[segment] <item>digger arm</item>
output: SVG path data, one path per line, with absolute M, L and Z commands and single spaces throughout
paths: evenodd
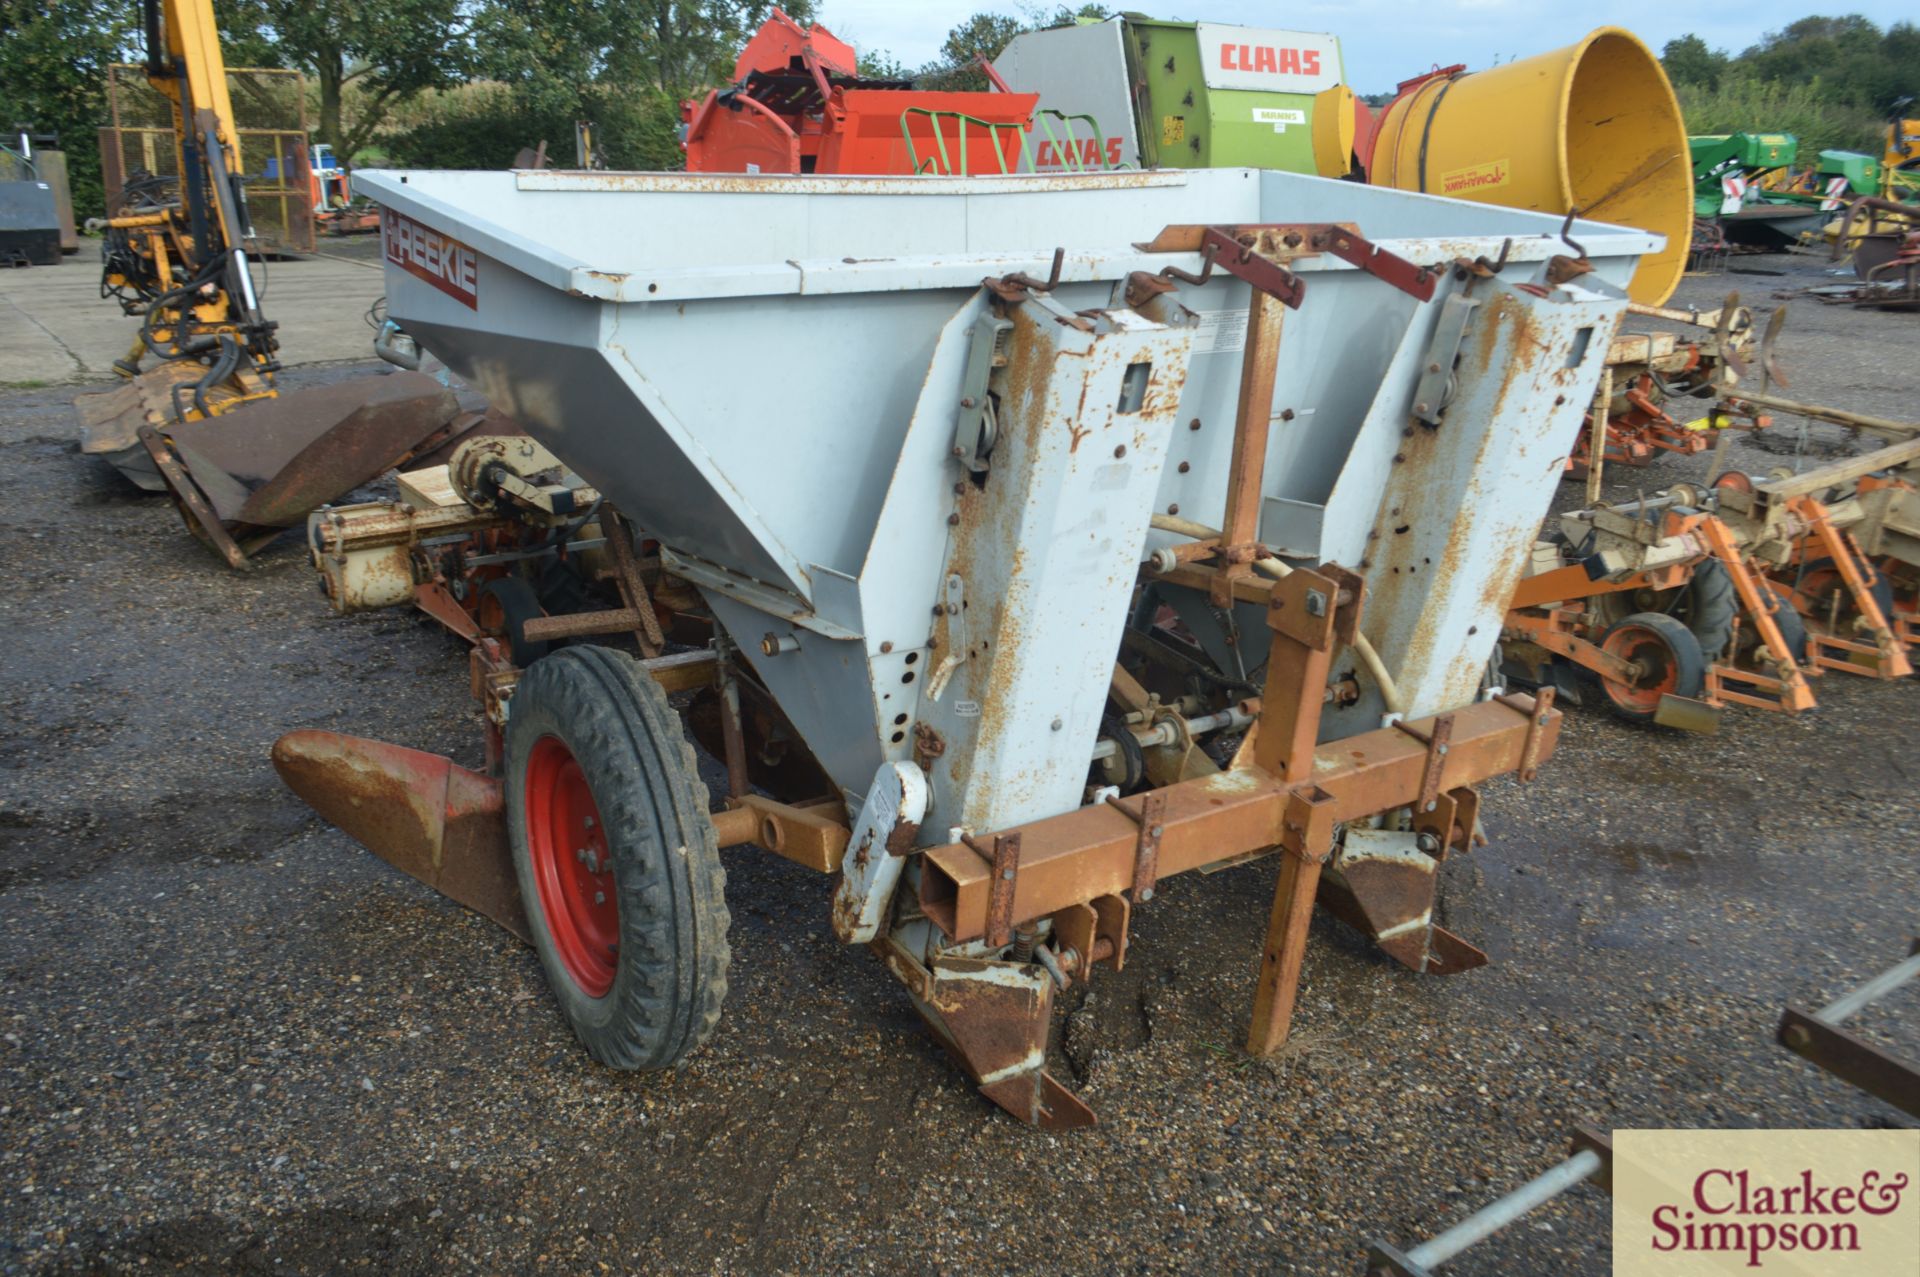
M 238 245 L 250 236 L 237 184 L 240 168 L 235 125 L 212 0 L 143 0 L 148 81 L 172 103 L 179 173 L 194 235 L 209 255 L 219 247 Z M 217 231 L 218 245 L 208 231 Z
M 223 284 L 234 325 L 247 335 L 247 343 L 262 358 L 271 358 L 270 329 L 260 311 L 243 252 L 253 237 L 242 190 L 238 139 L 212 0 L 143 0 L 143 18 L 147 48 L 146 73 L 150 84 L 171 101 L 182 201 L 193 248 L 184 274 L 193 278 L 223 255 L 226 259 Z

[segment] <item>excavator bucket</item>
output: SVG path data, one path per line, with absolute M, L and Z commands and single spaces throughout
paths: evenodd
M 192 529 L 236 567 L 281 529 L 299 525 L 312 510 L 338 498 L 449 437 L 461 415 L 455 395 L 433 378 L 415 371 L 365 377 L 332 385 L 254 399 L 215 415 L 181 421 L 173 389 L 190 384 L 197 366 L 166 365 L 137 377 L 124 387 L 75 399 L 82 422 L 82 453 L 102 456 L 146 491 L 171 491 Z

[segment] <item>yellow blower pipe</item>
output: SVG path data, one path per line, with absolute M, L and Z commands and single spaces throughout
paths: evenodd
M 1628 289 L 1634 301 L 1657 306 L 1668 298 L 1682 276 L 1691 241 L 1693 189 L 1686 133 L 1677 101 L 1657 58 L 1637 37 L 1619 28 L 1598 28 L 1576 44 L 1471 74 L 1430 78 L 1390 104 L 1377 131 L 1368 179 L 1373 184 L 1555 214 L 1577 209 L 1582 217 L 1646 230 L 1666 237 L 1665 249 L 1642 258 Z

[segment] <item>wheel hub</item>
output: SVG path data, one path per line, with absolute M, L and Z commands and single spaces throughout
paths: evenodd
M 618 959 L 619 917 L 612 862 L 594 797 L 576 758 L 561 739 L 549 735 L 539 740 L 530 755 L 526 773 L 526 833 L 543 917 L 568 975 L 589 997 L 603 997 L 612 986 Z

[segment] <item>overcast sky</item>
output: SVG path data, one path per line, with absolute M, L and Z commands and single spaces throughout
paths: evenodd
M 1130 0 L 1123 8 L 1167 17 L 1329 32 L 1340 38 L 1349 81 L 1359 93 L 1377 93 L 1431 66 L 1464 63 L 1472 69 L 1572 43 L 1597 25 L 1614 24 L 1633 30 L 1657 52 L 1666 41 L 1688 33 L 1700 34 L 1711 45 L 1737 53 L 1762 36 L 1812 12 L 1861 12 L 1882 26 L 1917 17 L 1915 0 L 1844 0 L 1826 7 L 1809 0 L 1741 0 L 1737 3 L 1687 3 L 1682 0 L 1623 0 L 1597 7 L 1526 0 L 1359 0 L 1349 3 L 1300 0 L 1285 5 L 1244 0 L 1189 0 L 1185 3 Z M 948 31 L 976 11 L 1022 12 L 1021 0 L 824 0 L 822 22 L 861 50 L 880 48 L 911 68 L 931 60 Z

